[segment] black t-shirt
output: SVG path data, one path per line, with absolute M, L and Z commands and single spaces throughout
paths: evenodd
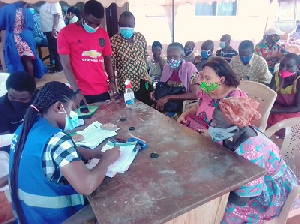
M 24 103 L 24 107 L 20 108 L 15 108 L 11 102 L 9 100 L 7 94 L 1 97 L 0 98 L 0 133 L 7 132 L 14 133 L 18 127 L 23 121 L 24 116 L 30 104 L 31 103 L 29 103 L 25 105 Z
M 239 55 L 238 54 L 237 51 L 235 51 L 230 45 L 230 47 L 227 52 L 225 52 L 221 49 L 216 51 L 216 56 L 218 56 L 226 58 L 227 61 L 230 62 L 232 57 L 235 56 Z

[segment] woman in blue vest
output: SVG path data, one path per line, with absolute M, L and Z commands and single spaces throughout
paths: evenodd
M 76 149 L 76 147 L 70 136 L 63 131 L 72 130 L 76 124 L 76 120 L 73 115 L 72 107 L 75 94 L 65 84 L 57 82 L 49 82 L 39 92 L 33 103 L 27 111 L 25 116 L 23 125 L 18 128 L 13 139 L 10 156 L 10 182 L 13 208 L 19 223 L 38 223 L 61 223 L 67 219 L 83 207 L 84 202 L 82 195 L 89 195 L 102 183 L 109 166 L 119 158 L 120 154 L 118 147 L 103 153 L 100 161 L 96 167 L 90 171 L 86 167 Z M 100 155 L 97 149 L 95 154 Z M 97 155 L 90 155 L 91 158 Z M 86 155 L 80 155 L 86 157 Z

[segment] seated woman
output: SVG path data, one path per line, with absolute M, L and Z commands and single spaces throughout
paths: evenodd
M 296 117 L 300 117 L 300 60 L 300 56 L 293 53 L 289 53 L 283 57 L 280 63 L 279 67 L 279 71 L 273 77 L 271 84 L 271 88 L 277 93 L 277 97 L 268 120 L 268 128 L 275 124 L 285 119 Z M 280 132 L 276 134 L 282 135 Z
M 259 104 L 255 101 L 248 98 L 242 98 L 230 97 L 232 98 L 222 99 L 213 114 L 213 119 L 210 124 L 209 133 L 214 141 L 223 141 L 223 145 L 230 150 L 245 158 L 263 168 L 267 171 L 266 175 L 259 178 L 236 189 L 230 193 L 224 217 L 221 223 L 224 224 L 261 223 L 270 220 L 278 216 L 291 190 L 297 186 L 297 178 L 293 172 L 286 164 L 282 158 L 279 148 L 272 141 L 259 131 L 253 127 L 249 126 L 255 119 L 260 119 L 261 115 L 257 111 Z M 300 204 L 298 202 L 293 205 L 293 208 L 298 208 Z
M 154 41 L 152 45 L 152 48 L 153 58 L 148 60 L 147 63 L 147 69 L 150 76 L 153 82 L 158 82 L 160 79 L 161 78 L 163 69 L 166 64 L 166 60 L 161 57 L 162 46 L 160 42 L 158 41 Z
M 159 111 L 163 111 L 165 109 L 165 105 L 170 101 L 179 101 L 183 102 L 185 100 L 193 100 L 197 99 L 197 95 L 198 89 L 196 84 L 191 84 L 191 79 L 193 75 L 197 70 L 194 64 L 190 62 L 186 62 L 183 58 L 184 52 L 183 46 L 179 43 L 176 42 L 169 45 L 167 51 L 167 65 L 164 67 L 160 81 L 161 82 L 165 83 L 169 86 L 176 87 L 184 87 L 184 93 L 174 95 L 166 95 L 156 100 L 158 101 L 156 106 Z M 156 86 L 156 91 L 158 91 L 158 86 Z M 175 112 L 173 111 L 167 111 L 170 112 Z
M 16 131 L 11 148 L 10 159 L 10 185 L 13 207 L 19 223 L 61 223 L 67 219 L 83 207 L 84 202 L 82 194 L 87 195 L 91 194 L 102 182 L 108 169 L 108 166 L 116 161 L 120 155 L 119 149 L 115 148 L 103 153 L 100 161 L 93 170 L 88 170 L 84 163 L 80 158 L 83 157 L 87 158 L 83 149 L 80 156 L 79 155 L 75 145 L 70 136 L 64 133 L 64 130 L 72 130 L 76 123 L 71 109 L 74 102 L 75 96 L 72 90 L 68 88 L 65 84 L 57 82 L 49 82 L 39 92 L 33 103 L 27 111 L 24 119 L 24 123 Z M 94 150 L 94 155 L 90 154 L 90 158 L 98 156 L 102 153 L 98 150 Z
M 196 129 L 199 133 L 203 134 L 208 137 L 209 136 L 207 130 L 209 123 L 212 119 L 212 115 L 216 107 L 218 106 L 220 99 L 234 96 L 237 97 L 247 97 L 246 93 L 237 88 L 241 82 L 238 77 L 233 71 L 226 60 L 219 57 L 212 58 L 203 65 L 203 70 L 200 75 L 200 79 L 201 83 L 200 88 L 201 89 L 198 94 L 199 103 L 191 108 L 185 112 L 178 118 L 178 122 L 186 124 L 189 116 L 195 116 L 202 121 L 206 125 L 202 125 L 202 128 Z M 197 80 L 193 82 L 197 82 Z

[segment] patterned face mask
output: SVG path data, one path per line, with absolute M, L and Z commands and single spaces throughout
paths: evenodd
M 219 84 L 217 83 L 211 83 L 201 82 L 201 84 L 199 88 L 203 90 L 205 92 L 203 93 L 209 94 L 213 91 L 217 89 L 219 86 Z
M 221 141 L 226 140 L 234 136 L 236 132 L 234 131 L 238 130 L 238 128 L 237 126 L 233 126 L 229 128 L 218 128 L 212 127 L 210 126 L 208 130 L 209 133 L 213 141 L 217 142 Z
M 173 69 L 175 69 L 179 67 L 182 61 L 182 58 L 178 60 L 170 59 L 172 60 L 168 60 L 168 62 L 167 62 L 169 66 Z

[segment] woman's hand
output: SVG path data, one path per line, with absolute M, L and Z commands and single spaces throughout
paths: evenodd
M 182 124 L 186 123 L 186 118 L 185 114 L 181 114 L 179 118 L 178 117 L 177 122 L 181 123 Z
M 104 162 L 109 165 L 112 164 L 119 159 L 120 155 L 120 147 L 115 147 L 115 148 L 108 150 L 102 154 L 102 156 L 101 160 Z
M 168 100 L 168 96 L 167 96 L 160 98 L 157 102 L 156 108 L 160 111 L 162 111 L 164 109 L 164 105 L 168 102 L 169 98 Z

